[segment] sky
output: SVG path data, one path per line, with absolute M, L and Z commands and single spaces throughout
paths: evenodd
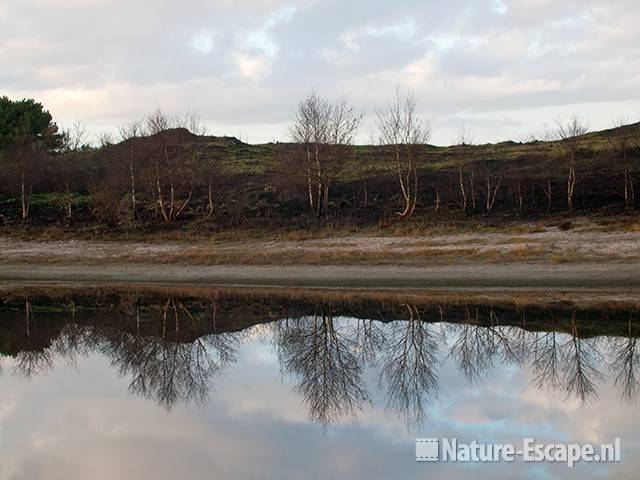
M 630 122 L 640 121 L 640 3 L 636 0 L 358 0 L 243 0 L 0 0 L 0 96 L 36 98 L 49 109 L 60 126 L 82 122 L 93 135 L 116 131 L 118 126 L 139 118 L 158 108 L 170 113 L 199 112 L 213 135 L 233 135 L 252 143 L 289 140 L 287 132 L 298 102 L 312 89 L 331 100 L 346 97 L 365 116 L 357 141 L 365 144 L 375 139 L 375 110 L 388 103 L 398 85 L 415 91 L 420 115 L 433 124 L 432 144 L 449 145 L 463 126 L 477 142 L 526 139 L 553 127 L 556 120 L 578 113 L 594 130 L 608 128 L 620 114 Z

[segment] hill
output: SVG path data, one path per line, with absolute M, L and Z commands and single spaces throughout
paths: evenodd
M 303 145 L 288 143 L 247 144 L 234 137 L 197 136 L 184 129 L 169 129 L 153 135 L 133 138 L 117 144 L 29 160 L 27 166 L 3 160 L 5 182 L 0 187 L 0 223 L 11 229 L 15 225 L 51 226 L 98 231 L 113 230 L 184 228 L 186 224 L 202 230 L 244 227 L 271 228 L 316 226 L 321 223 L 335 225 L 383 225 L 397 221 L 403 194 L 390 146 L 363 145 L 334 147 L 322 145 L 322 174 L 311 172 Z M 413 218 L 422 221 L 458 221 L 462 218 L 528 218 L 568 214 L 567 184 L 572 167 L 575 175 L 575 209 L 582 214 L 602 213 L 617 214 L 639 207 L 635 189 L 640 177 L 640 123 L 581 135 L 574 144 L 566 140 L 519 142 L 441 147 L 430 145 L 409 146 L 416 166 L 417 202 Z M 312 202 L 311 190 L 322 181 L 324 211 Z M 21 194 L 27 199 L 29 214 L 25 222 L 20 219 Z M 20 186 L 21 171 L 26 172 L 26 183 Z

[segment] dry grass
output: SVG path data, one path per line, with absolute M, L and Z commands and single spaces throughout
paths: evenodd
M 574 217 L 569 220 L 562 214 L 554 214 L 539 220 L 487 218 L 483 217 L 426 219 L 394 223 L 386 227 L 374 226 L 367 226 L 312 228 L 231 228 L 223 230 L 213 230 L 210 225 L 189 225 L 188 228 L 115 230 L 89 227 L 77 228 L 51 227 L 0 227 L 0 236 L 29 240 L 66 240 L 70 239 L 143 241 L 153 243 L 189 241 L 197 240 L 230 241 L 258 240 L 271 241 L 300 241 L 316 239 L 338 238 L 353 235 L 396 237 L 401 236 L 412 236 L 425 239 L 433 235 L 483 234 L 498 233 L 515 235 L 545 232 L 551 228 L 562 229 L 570 225 L 571 230 L 586 232 L 640 232 L 640 217 L 636 214 L 631 213 L 626 215 L 606 216 Z
M 64 298 L 72 295 L 87 296 L 119 294 L 157 295 L 174 297 L 215 298 L 219 296 L 232 295 L 288 301 L 359 302 L 373 301 L 400 304 L 411 304 L 440 306 L 445 305 L 463 305 L 468 304 L 518 308 L 537 307 L 543 308 L 561 305 L 568 307 L 583 308 L 640 309 L 640 294 L 635 291 L 624 292 L 603 289 L 587 291 L 567 289 L 555 291 L 521 290 L 510 292 L 484 289 L 459 291 L 443 290 L 406 290 L 400 291 L 361 289 L 286 288 L 278 287 L 210 287 L 199 285 L 185 285 L 173 286 L 145 284 L 104 284 L 99 287 L 92 286 L 64 285 L 45 285 L 36 282 L 32 284 L 10 285 L 0 284 L 0 295 L 5 299 L 32 297 Z
M 357 243 L 314 243 L 303 248 L 286 248 L 286 246 L 262 245 L 257 242 L 242 248 L 232 248 L 211 244 L 160 253 L 156 252 L 147 254 L 122 252 L 106 256 L 94 254 L 76 255 L 58 255 L 54 253 L 23 256 L 4 260 L 11 263 L 56 264 L 72 264 L 95 265 L 121 263 L 181 264 L 194 265 L 417 265 L 440 265 L 464 262 L 487 263 L 532 262 L 550 262 L 559 264 L 589 262 L 614 262 L 638 259 L 626 255 L 587 253 L 575 249 L 555 250 L 551 245 L 525 243 L 505 244 L 501 247 L 470 245 L 466 247 L 462 241 L 447 247 L 423 246 L 423 241 L 401 246 L 405 249 L 382 248 L 360 249 Z
M 250 265 L 415 265 L 450 264 L 458 262 L 498 263 L 511 262 L 540 262 L 559 263 L 638 261 L 640 257 L 640 235 L 628 231 L 612 230 L 611 224 L 606 224 L 607 231 L 598 230 L 599 226 L 576 219 L 569 231 L 562 231 L 559 224 L 540 232 L 540 225 L 528 225 L 534 233 L 494 232 L 483 230 L 445 234 L 441 232 L 417 233 L 403 237 L 342 230 L 338 232 L 297 230 L 279 232 L 270 236 L 261 231 L 251 230 L 236 231 L 203 238 L 184 237 L 176 241 L 172 236 L 154 238 L 152 242 L 131 238 L 127 241 L 103 241 L 47 243 L 48 238 L 22 242 L 0 237 L 0 243 L 7 253 L 0 256 L 0 261 L 15 263 L 61 263 L 93 265 L 107 263 L 181 263 L 193 265 L 245 264 Z M 635 228 L 636 223 L 630 222 L 630 227 Z

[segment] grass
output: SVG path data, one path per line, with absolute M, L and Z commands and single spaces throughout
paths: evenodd
M 221 160 L 222 173 L 229 175 L 262 175 L 270 171 L 276 165 L 278 149 L 281 144 L 268 143 L 252 145 L 241 142 L 231 137 L 198 137 L 193 143 L 194 150 L 201 155 L 214 155 Z M 466 147 L 469 160 L 465 160 L 465 164 L 470 164 L 483 159 L 493 159 L 502 164 L 502 168 L 509 169 L 514 162 L 518 162 L 520 168 L 528 168 L 523 163 L 539 154 L 549 156 L 551 164 L 557 164 L 557 160 L 565 154 L 564 148 L 559 141 L 523 143 L 509 141 L 493 144 L 475 145 Z M 355 145 L 352 149 L 337 179 L 339 181 L 355 181 L 367 176 L 385 175 L 389 173 L 389 160 L 387 152 L 378 145 Z M 639 136 L 640 124 L 633 124 L 621 128 L 589 133 L 582 138 L 580 149 L 582 158 L 589 159 L 612 150 L 611 139 L 619 135 Z M 419 156 L 425 170 L 442 170 L 457 167 L 459 161 L 457 147 L 427 145 L 422 147 Z M 562 169 L 558 169 L 554 174 L 563 176 Z M 541 175 L 547 175 L 545 170 Z

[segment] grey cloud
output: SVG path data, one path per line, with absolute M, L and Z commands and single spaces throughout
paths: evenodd
M 0 2 L 0 91 L 13 96 L 33 96 L 46 103 L 62 124 L 78 119 L 105 129 L 159 106 L 176 110 L 200 110 L 205 118 L 220 130 L 245 131 L 250 141 L 272 140 L 275 129 L 287 123 L 299 98 L 313 86 L 327 96 L 349 95 L 370 120 L 374 107 L 387 101 L 397 83 L 415 88 L 424 113 L 447 124 L 471 111 L 480 123 L 482 114 L 508 110 L 514 115 L 533 108 L 574 105 L 589 116 L 600 102 L 622 102 L 633 117 L 640 104 L 640 32 L 640 7 L 635 0 L 481 0 L 425 1 L 251 0 L 240 3 L 229 0 L 184 1 L 26 0 L 19 2 Z M 205 33 L 205 48 L 194 47 L 194 38 Z M 514 121 L 505 121 L 501 134 L 512 132 Z M 435 130 L 435 142 L 446 143 L 449 138 Z M 478 141 L 500 140 L 488 133 Z M 543 119 L 533 117 L 527 130 Z

